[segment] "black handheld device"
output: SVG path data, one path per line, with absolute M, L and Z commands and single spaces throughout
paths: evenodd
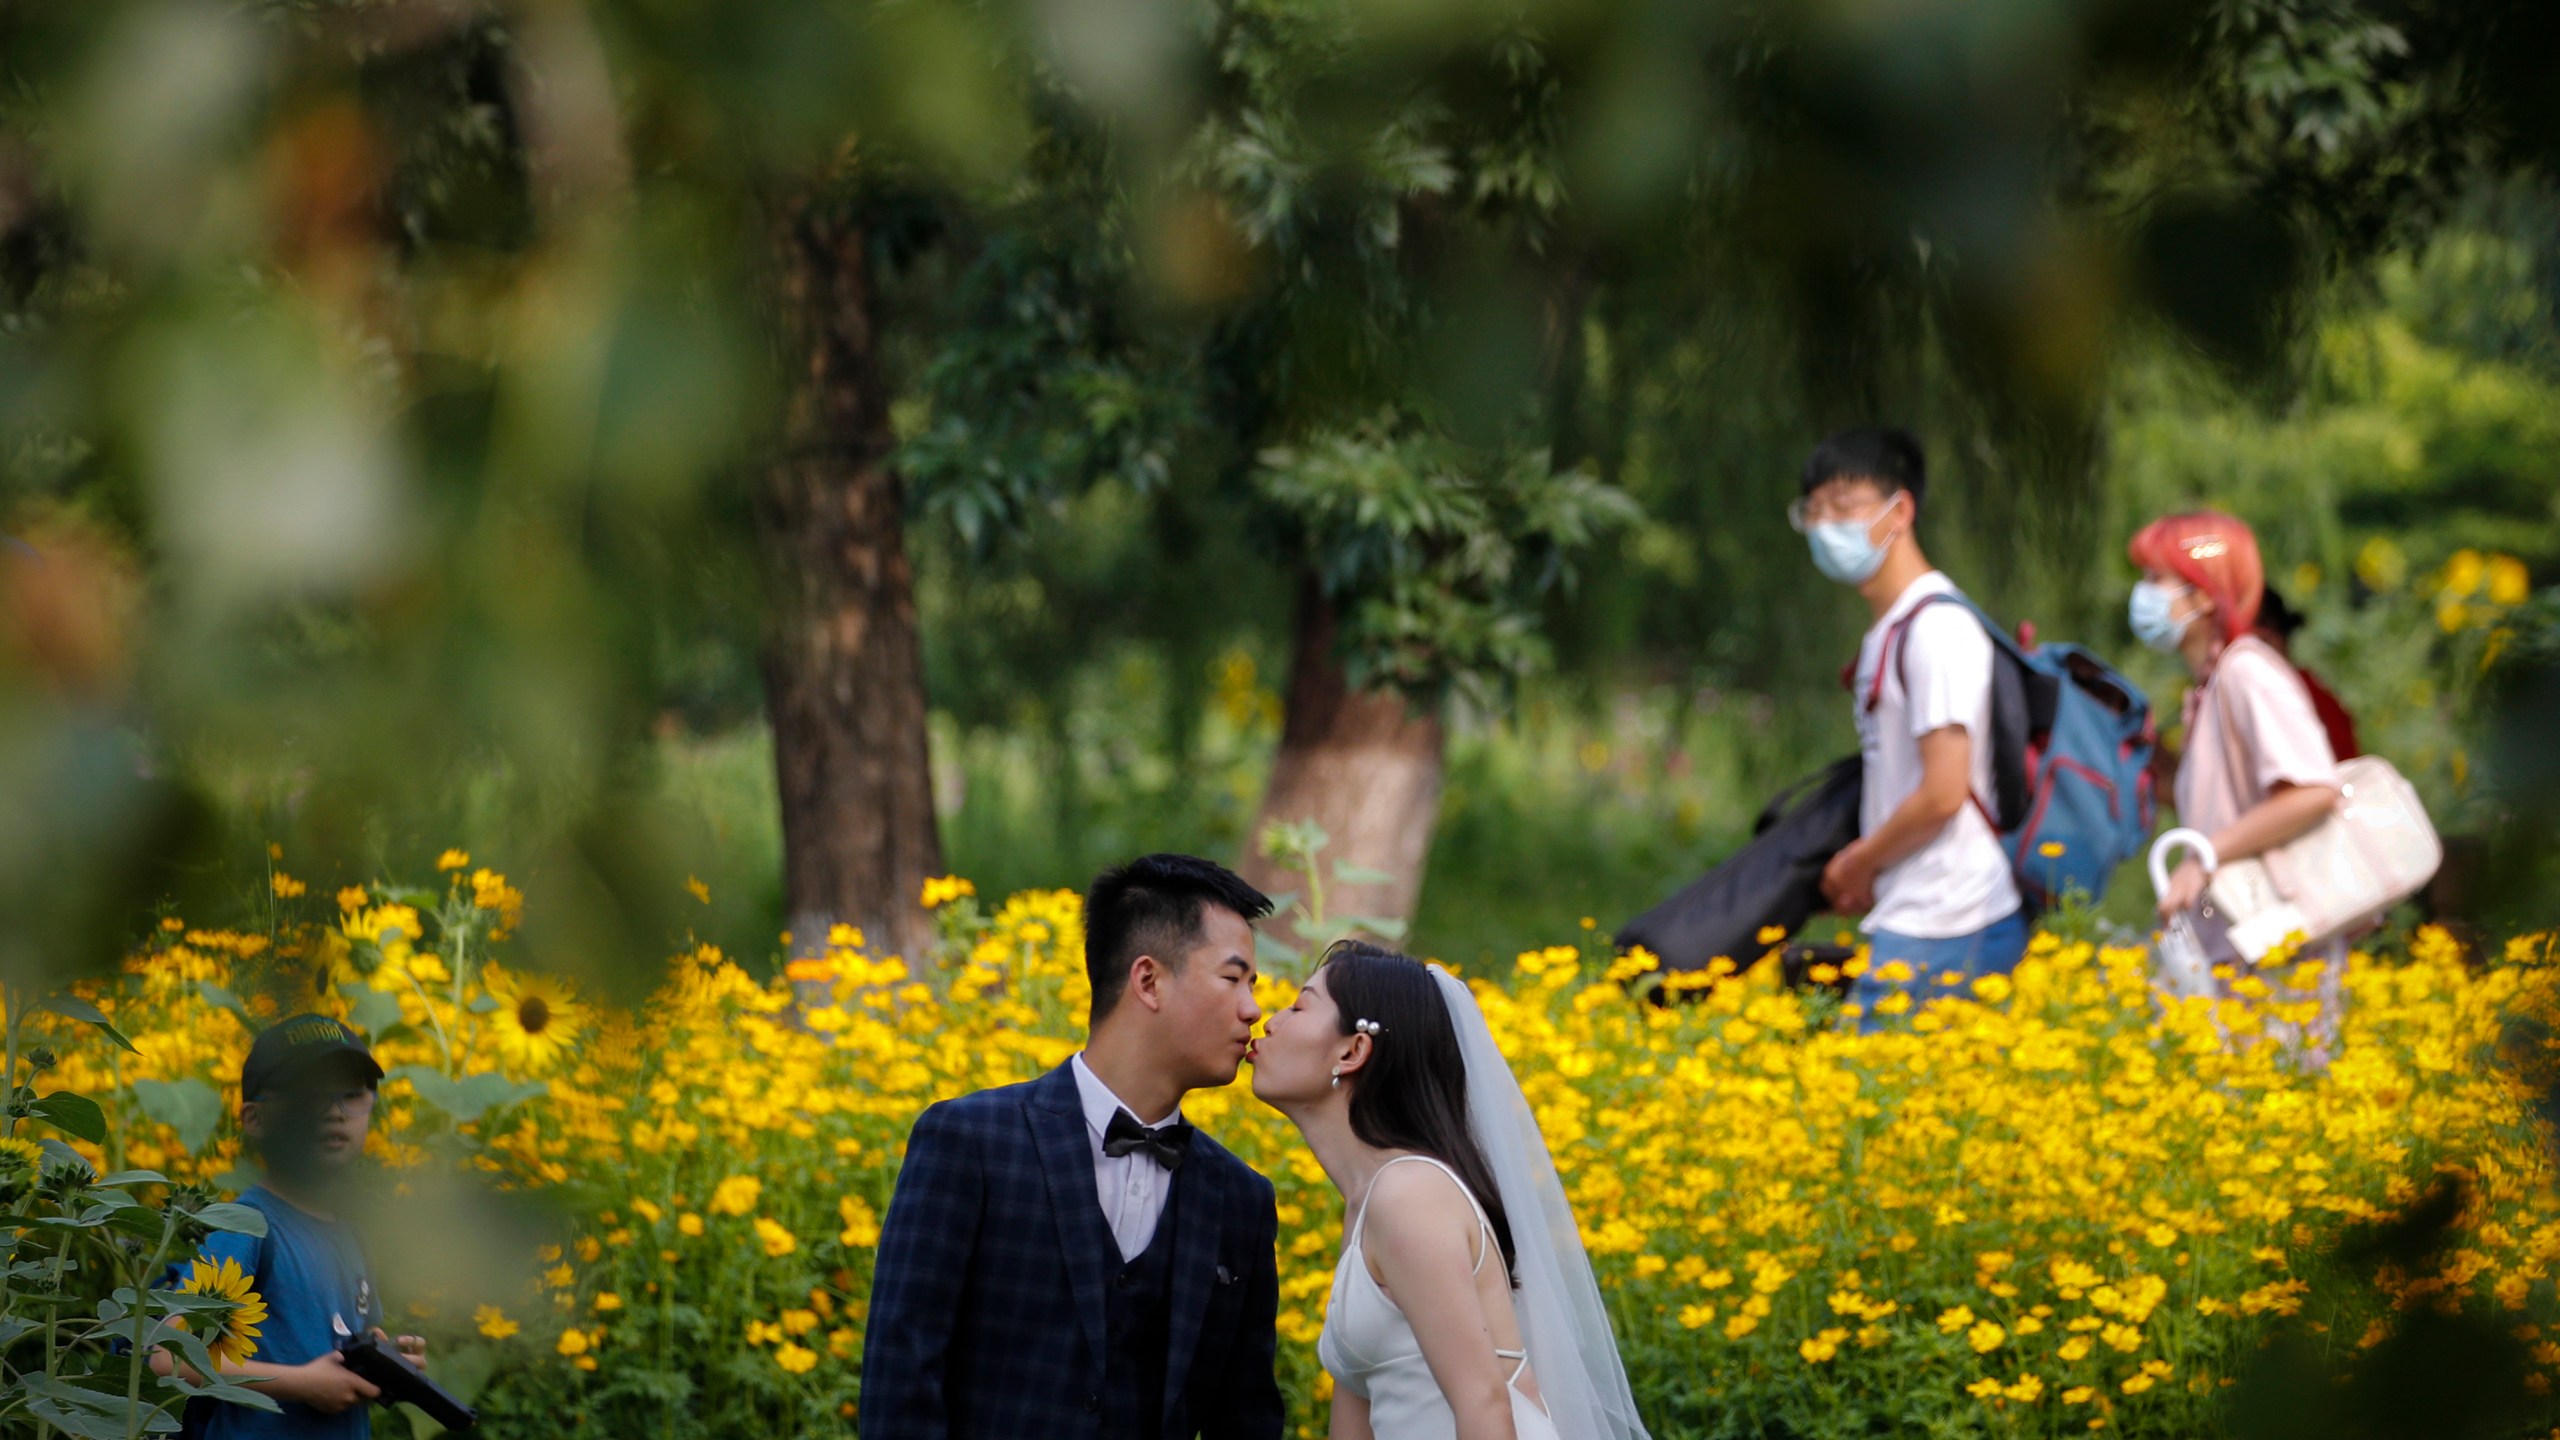
M 390 1347 L 370 1336 L 346 1342 L 339 1351 L 348 1369 L 380 1389 L 379 1404 L 408 1403 L 449 1431 L 464 1431 L 476 1425 L 476 1413 Z

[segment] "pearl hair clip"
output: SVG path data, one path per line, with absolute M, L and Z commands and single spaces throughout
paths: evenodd
M 1359 1033 L 1375 1038 L 1385 1033 L 1385 1027 L 1378 1022 L 1365 1018 L 1355 1020 L 1355 1030 Z

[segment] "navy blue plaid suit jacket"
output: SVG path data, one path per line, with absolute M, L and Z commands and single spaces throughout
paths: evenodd
M 935 1104 L 916 1122 L 881 1234 L 866 1329 L 858 1428 L 863 1440 L 1111 1440 L 1101 1435 L 1106 1274 L 1119 1255 L 1098 1201 L 1090 1143 L 1074 1076 L 1064 1065 L 1039 1079 Z M 1277 1221 L 1273 1185 L 1202 1132 L 1195 1132 L 1178 1179 L 1171 1323 L 1162 1430 L 1165 1440 L 1278 1440 L 1285 1414 L 1274 1372 Z

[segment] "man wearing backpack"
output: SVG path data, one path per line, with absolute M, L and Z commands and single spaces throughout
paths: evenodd
M 1852 997 L 1866 1026 L 1944 990 L 1938 977 L 2006 973 L 2022 958 L 2029 932 L 2013 867 L 1978 797 L 1991 794 L 1994 643 L 1970 604 L 1927 602 L 1934 596 L 1962 597 L 1950 579 L 1930 564 L 1915 535 L 1927 483 L 1918 439 L 1899 429 L 1861 426 L 1829 436 L 1806 461 L 1790 521 L 1807 537 L 1815 566 L 1828 578 L 1856 589 L 1874 617 L 1849 675 L 1864 771 L 1859 838 L 1831 859 L 1822 877 L 1825 896 L 1838 913 L 1860 915 L 1871 953 Z

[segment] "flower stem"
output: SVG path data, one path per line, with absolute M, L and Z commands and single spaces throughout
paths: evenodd
M 163 1229 L 150 1261 L 134 1279 L 135 1301 L 131 1350 L 128 1363 L 127 1388 L 126 1440 L 139 1440 L 143 1426 L 143 1411 L 140 1400 L 141 1376 L 146 1364 L 145 1329 L 150 1313 L 151 1279 L 156 1276 L 165 1260 L 180 1221 L 175 1213 L 164 1212 Z

